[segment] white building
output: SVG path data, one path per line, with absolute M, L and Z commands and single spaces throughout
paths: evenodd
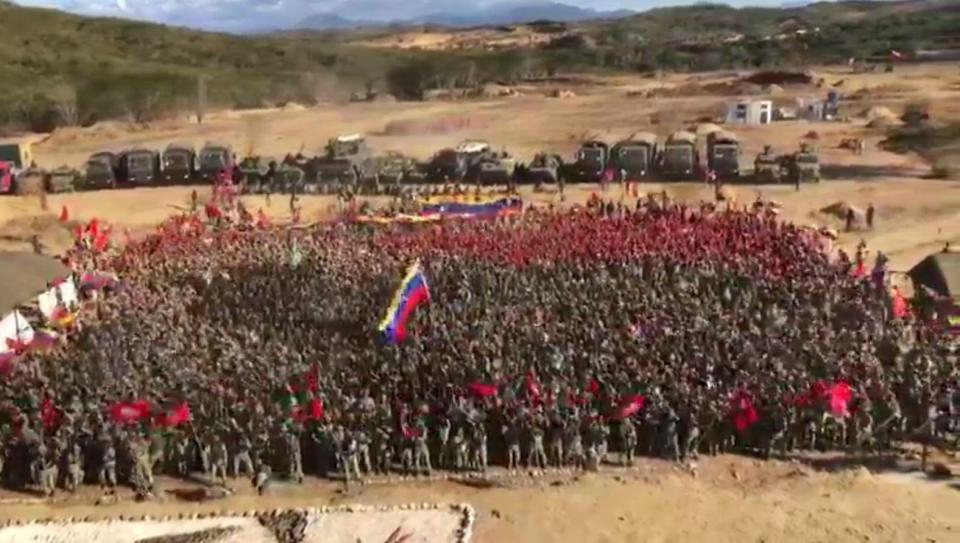
M 773 102 L 769 100 L 744 100 L 730 104 L 728 111 L 726 122 L 728 124 L 758 125 L 769 124 L 773 119 Z

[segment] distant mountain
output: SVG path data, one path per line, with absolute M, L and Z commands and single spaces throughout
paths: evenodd
M 515 6 L 503 5 L 477 9 L 452 12 L 438 12 L 409 19 L 386 21 L 352 20 L 329 12 L 310 16 L 295 25 L 296 29 L 316 30 L 353 28 L 360 27 L 379 27 L 395 25 L 435 25 L 449 27 L 466 27 L 511 24 L 542 20 L 561 22 L 572 22 L 589 20 L 622 18 L 636 13 L 630 10 L 602 11 L 578 7 L 556 2 L 546 2 Z

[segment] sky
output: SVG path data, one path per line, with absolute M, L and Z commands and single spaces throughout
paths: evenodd
M 18 4 L 59 9 L 84 15 L 111 16 L 158 22 L 175 25 L 215 30 L 236 31 L 287 27 L 310 15 L 321 13 L 336 13 L 346 18 L 365 20 L 400 20 L 432 13 L 457 11 L 463 8 L 464 0 L 14 0 Z M 656 7 L 697 3 L 696 0 L 556 0 L 563 3 L 601 10 L 630 9 L 639 11 Z M 546 0 L 475 0 L 472 5 L 526 5 L 544 2 Z M 748 5 L 780 6 L 790 0 L 724 0 L 728 4 L 737 6 Z

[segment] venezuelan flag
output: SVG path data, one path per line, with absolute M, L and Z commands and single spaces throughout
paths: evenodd
M 422 208 L 421 215 L 437 215 L 447 218 L 492 218 L 522 212 L 522 199 L 515 197 L 506 197 L 476 202 L 446 202 L 427 205 Z
M 387 311 L 385 316 L 380 325 L 379 329 L 391 343 L 398 343 L 404 340 L 406 336 L 406 327 L 413 312 L 420 304 L 430 300 L 430 294 L 426 279 L 419 260 L 417 260 L 409 268 Z

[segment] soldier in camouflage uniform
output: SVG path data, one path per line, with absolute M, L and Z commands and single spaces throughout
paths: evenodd
M 358 456 L 358 444 L 353 434 L 346 433 L 340 443 L 339 454 L 345 481 L 348 485 L 352 479 L 359 480 L 361 477 Z
M 226 445 L 221 438 L 215 438 L 211 448 L 210 460 L 211 466 L 210 478 L 214 481 L 221 483 L 226 482 L 229 457 L 229 453 Z
M 465 469 L 468 464 L 468 444 L 462 427 L 459 427 L 455 433 L 453 438 L 454 458 L 454 468 L 459 471 Z
M 236 449 L 233 458 L 233 473 L 234 477 L 239 477 L 242 469 L 243 474 L 248 477 L 254 476 L 255 472 L 253 459 L 251 457 L 252 443 L 246 433 L 240 432 L 237 437 L 236 442 Z
M 390 473 L 393 457 L 393 446 L 392 446 L 390 433 L 385 427 L 379 427 L 374 435 L 375 471 L 377 474 L 384 475 Z
M 439 422 L 438 435 L 439 446 L 438 465 L 441 469 L 450 469 L 452 456 L 450 448 L 450 436 L 452 428 L 452 423 L 449 417 L 443 416 Z
M 417 433 L 413 439 L 414 445 L 414 467 L 417 473 L 432 473 L 432 468 L 430 456 L 430 452 L 428 442 L 428 433 L 426 425 L 421 422 L 417 423 Z
M 105 488 L 114 489 L 117 484 L 116 468 L 117 462 L 117 454 L 112 442 L 108 440 L 104 446 L 102 459 L 100 464 L 100 468 L 98 476 L 98 480 L 101 488 Z
M 472 432 L 470 441 L 471 449 L 471 463 L 474 469 L 482 472 L 486 472 L 488 466 L 487 433 L 483 421 L 476 424 Z
M 627 466 L 633 466 L 635 452 L 637 445 L 637 435 L 635 425 L 630 417 L 625 417 L 622 421 L 620 427 L 621 441 L 622 439 L 621 463 Z
M 554 468 L 562 468 L 565 462 L 564 449 L 564 438 L 565 430 L 564 423 L 559 420 L 551 424 L 549 442 L 549 452 Z
M 539 423 L 535 422 L 530 426 L 530 448 L 527 457 L 527 467 L 530 468 L 536 467 L 544 470 L 547 466 L 547 457 L 544 446 L 544 431 L 542 427 Z
M 283 438 L 286 448 L 288 472 L 289 479 L 298 483 L 303 484 L 304 476 L 302 465 L 302 455 L 300 439 L 297 433 L 286 428 L 283 433 Z
M 75 443 L 72 447 L 69 447 L 65 453 L 66 488 L 71 492 L 75 492 L 79 486 L 83 484 L 84 477 L 83 464 L 83 456 L 81 448 L 79 444 Z
M 508 459 L 507 466 L 507 470 L 516 470 L 519 466 L 521 457 L 520 436 L 520 430 L 515 420 L 510 424 L 502 427 L 502 431 L 507 449 L 507 455 Z

